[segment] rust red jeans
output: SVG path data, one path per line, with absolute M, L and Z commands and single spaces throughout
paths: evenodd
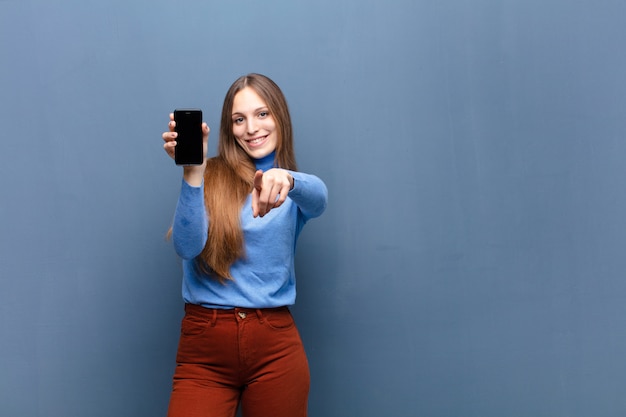
M 291 313 L 287 307 L 272 309 L 245 309 L 239 308 L 227 310 L 209 309 L 187 303 L 182 323 L 168 417 L 235 417 L 239 403 L 244 417 L 305 417 L 307 413 L 307 403 L 310 377 L 306 355 Z

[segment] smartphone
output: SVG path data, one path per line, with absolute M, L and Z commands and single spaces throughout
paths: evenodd
M 204 161 L 202 125 L 202 111 L 198 109 L 176 109 L 174 112 L 175 130 L 178 134 L 176 141 L 175 152 L 175 161 L 176 165 L 201 165 Z

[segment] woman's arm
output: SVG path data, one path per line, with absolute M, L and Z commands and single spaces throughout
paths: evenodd
M 208 232 L 208 220 L 204 203 L 204 190 L 203 182 L 206 160 L 207 147 L 210 130 L 207 124 L 203 122 L 202 126 L 203 138 L 203 148 L 205 156 L 203 164 L 195 166 L 184 166 L 182 185 L 174 217 L 172 229 L 172 239 L 177 254 L 184 259 L 192 259 L 200 254 L 206 243 Z M 162 137 L 165 142 L 163 146 L 166 153 L 174 160 L 177 134 L 175 130 L 176 126 L 173 113 L 169 115 L 168 131 L 163 133 Z
M 327 187 L 321 179 L 314 175 L 291 171 L 288 171 L 293 178 L 293 187 L 289 192 L 289 196 L 296 204 L 307 219 L 318 217 L 323 213 L 327 206 L 328 194 Z
M 252 208 L 254 217 L 263 216 L 273 209 L 280 207 L 288 196 L 293 200 L 307 219 L 319 216 L 325 210 L 327 201 L 327 189 L 324 183 L 317 176 L 276 168 L 264 172 L 259 169 L 255 174 L 252 195 Z
M 196 187 L 189 184 L 183 180 L 174 218 L 172 230 L 172 240 L 176 252 L 182 259 L 192 259 L 199 255 L 203 249 L 206 243 L 208 234 L 208 221 L 204 201 L 204 184 Z

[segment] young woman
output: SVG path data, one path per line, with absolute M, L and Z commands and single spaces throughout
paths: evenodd
M 295 302 L 294 252 L 298 236 L 306 221 L 322 214 L 327 204 L 327 188 L 319 178 L 297 171 L 294 153 L 291 121 L 286 101 L 279 87 L 266 76 L 250 74 L 236 80 L 226 94 L 222 112 L 217 156 L 206 159 L 201 166 L 184 166 L 182 186 L 171 232 L 176 253 L 183 259 L 183 295 L 185 306 L 168 417 L 234 417 L 239 403 L 244 417 L 291 417 L 306 416 L 309 385 L 309 369 L 303 346 L 288 307 Z M 173 158 L 176 144 L 175 122 L 170 114 L 169 130 L 163 134 L 165 151 Z M 210 128 L 203 122 L 205 154 Z

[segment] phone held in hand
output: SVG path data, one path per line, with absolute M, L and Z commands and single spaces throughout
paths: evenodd
M 202 124 L 202 111 L 198 109 L 176 109 L 174 112 L 175 130 L 178 134 L 176 141 L 175 152 L 175 161 L 176 165 L 201 165 L 204 160 Z

